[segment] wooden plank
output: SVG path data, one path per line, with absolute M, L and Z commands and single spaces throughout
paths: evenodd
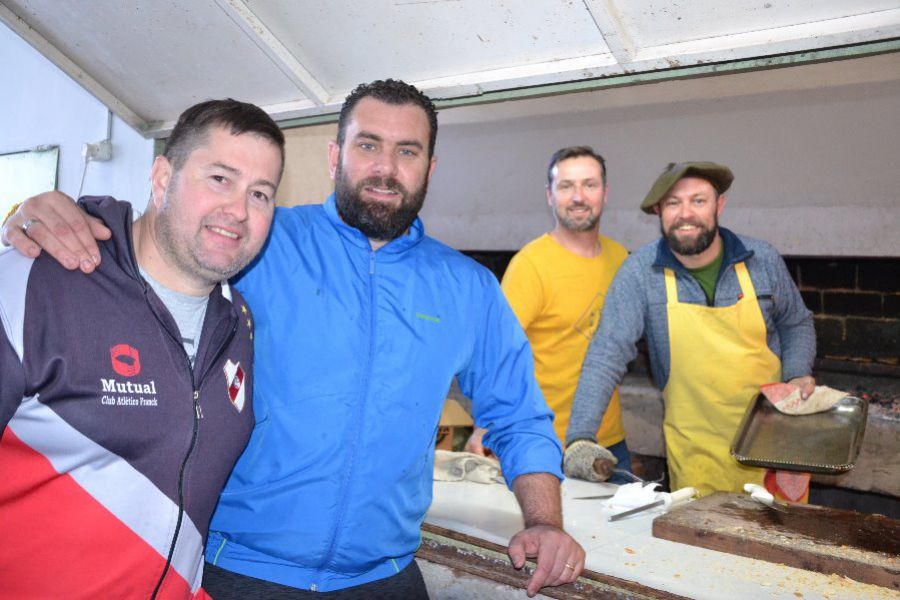
M 655 537 L 828 574 L 838 574 L 855 580 L 900 590 L 900 521 L 881 516 L 819 506 L 791 505 L 778 510 L 762 505 L 745 495 L 718 493 L 700 499 L 656 518 L 651 531 Z
M 417 558 L 452 568 L 474 576 L 517 588 L 524 588 L 535 567 L 535 563 L 530 559 L 522 570 L 514 569 L 509 560 L 506 547 L 444 528 L 426 523 L 422 527 L 422 543 L 416 554 Z M 539 592 L 543 596 L 563 600 L 687 600 L 682 596 L 651 588 L 638 583 L 591 571 L 586 569 L 576 582 L 558 587 L 545 587 Z

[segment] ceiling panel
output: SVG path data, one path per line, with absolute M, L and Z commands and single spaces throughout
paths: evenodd
M 206 98 L 234 96 L 263 105 L 296 100 L 298 96 L 296 88 L 273 61 L 259 59 L 260 52 L 253 38 L 249 37 L 221 10 L 205 2 L 122 2 L 107 0 L 93 0 L 89 2 L 68 2 L 53 0 L 4 0 L 3 4 L 20 17 L 53 47 L 72 60 L 94 80 L 147 122 L 172 120 L 187 106 Z
M 259 104 L 279 120 L 335 113 L 347 92 L 360 82 L 394 76 L 416 84 L 434 98 L 468 102 L 506 90 L 674 70 L 671 77 L 698 75 L 681 68 L 885 41 L 888 51 L 900 50 L 900 0 L 643 0 L 166 0 L 0 0 L 0 19 L 137 129 L 149 136 L 165 135 L 183 108 L 205 98 L 231 96 Z M 713 66 L 700 75 L 717 72 Z
M 899 4 L 894 0 L 828 0 L 802 1 L 780 0 L 676 1 L 652 0 L 643 2 L 640 9 L 624 9 L 619 11 L 623 16 L 623 25 L 639 48 L 665 45 L 754 32 L 769 31 L 801 25 L 828 26 L 824 21 L 836 21 L 829 26 L 839 25 L 842 20 L 847 29 L 852 27 L 852 18 L 897 9 Z M 636 4 L 627 0 L 616 0 L 615 6 L 627 7 Z
M 448 0 L 435 2 L 382 0 L 327 2 L 304 0 L 292 2 L 247 2 L 248 6 L 265 25 L 309 68 L 320 75 L 320 83 L 332 94 L 342 97 L 358 83 L 376 78 L 401 75 L 411 81 L 448 78 L 583 57 L 608 54 L 608 47 L 583 3 L 554 0 L 531 0 L 527 2 L 506 2 L 499 0 Z

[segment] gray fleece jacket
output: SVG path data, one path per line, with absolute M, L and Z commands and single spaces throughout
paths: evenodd
M 670 361 L 664 268 L 675 271 L 680 302 L 707 305 L 706 296 L 696 279 L 684 268 L 662 238 L 637 250 L 621 266 L 608 292 L 600 324 L 593 337 L 583 363 L 566 438 L 567 445 L 579 439 L 595 440 L 595 433 L 607 408 L 611 394 L 626 372 L 627 365 L 637 355 L 636 342 L 646 335 L 653 378 L 659 389 L 664 389 L 670 373 Z M 767 343 L 772 352 L 782 360 L 783 381 L 811 374 L 816 348 L 812 313 L 806 308 L 782 258 L 769 243 L 719 228 L 725 246 L 723 261 L 716 285 L 712 305 L 720 308 L 737 303 L 741 289 L 733 265 L 744 260 L 755 289 L 767 328 Z

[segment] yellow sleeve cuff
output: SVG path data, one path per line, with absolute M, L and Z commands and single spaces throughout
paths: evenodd
M 4 218 L 0 226 L 5 225 L 9 219 L 18 209 L 21 206 L 22 202 L 16 202 L 11 208 Z

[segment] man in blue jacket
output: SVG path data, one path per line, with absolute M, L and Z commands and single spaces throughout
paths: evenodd
M 435 163 L 436 112 L 429 99 L 407 83 L 389 80 L 358 86 L 342 106 L 337 140 L 329 146 L 329 163 L 336 190 L 323 205 L 277 209 L 267 248 L 235 284 L 254 308 L 256 345 L 255 431 L 224 492 L 212 522 L 204 587 L 216 598 L 306 597 L 310 592 L 345 590 L 346 597 L 418 598 L 427 596 L 413 556 L 420 540 L 419 529 L 431 500 L 434 438 L 446 392 L 453 377 L 473 400 L 474 420 L 491 431 L 484 442 L 500 456 L 504 473 L 522 507 L 526 528 L 510 541 L 509 554 L 516 568 L 524 565 L 526 555 L 536 557 L 538 566 L 527 587 L 530 596 L 543 586 L 572 582 L 584 567 L 584 550 L 562 530 L 559 490 L 562 452 L 552 428 L 552 417 L 535 382 L 530 348 L 492 273 L 425 234 L 418 216 Z M 29 204 L 11 219 L 4 232 L 8 236 L 22 217 L 34 215 L 38 203 Z

